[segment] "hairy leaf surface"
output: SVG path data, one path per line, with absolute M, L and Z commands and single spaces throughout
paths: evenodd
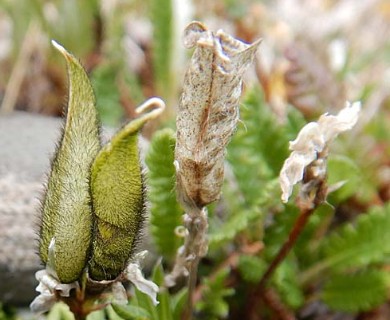
M 76 58 L 59 45 L 54 43 L 55 47 L 64 55 L 67 64 L 69 79 L 69 97 L 66 120 L 62 138 L 52 163 L 52 167 L 47 186 L 47 191 L 43 203 L 43 209 L 39 250 L 42 261 L 46 264 L 48 256 L 48 249 L 50 241 L 55 238 L 56 249 L 55 256 L 55 270 L 62 283 L 69 283 L 78 279 L 87 262 L 87 254 L 90 246 L 92 221 L 91 201 L 89 191 L 90 167 L 100 148 L 98 118 L 93 91 L 87 76 L 83 68 Z
M 92 249 L 92 258 L 90 264 L 90 276 L 96 280 L 115 279 L 124 268 L 134 248 L 141 225 L 142 218 L 144 214 L 144 186 L 138 148 L 138 133 L 147 119 L 143 116 L 132 121 L 119 131 L 103 148 L 99 153 L 92 166 L 91 189 L 94 213 L 96 217 L 95 231 Z

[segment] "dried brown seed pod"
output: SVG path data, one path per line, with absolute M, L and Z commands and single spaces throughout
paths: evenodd
M 239 115 L 239 101 L 242 90 L 242 75 L 251 63 L 260 41 L 251 44 L 247 44 L 236 39 L 220 30 L 215 33 L 207 30 L 205 26 L 198 22 L 192 22 L 184 31 L 184 45 L 188 48 L 195 47 L 190 66 L 187 71 L 184 82 L 177 118 L 177 139 L 175 153 L 175 160 L 179 198 L 183 205 L 187 208 L 200 208 L 218 199 L 221 189 L 224 174 L 223 165 L 225 153 L 225 148 L 235 130 Z

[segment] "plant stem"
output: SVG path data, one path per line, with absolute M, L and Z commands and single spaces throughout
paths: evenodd
M 275 291 L 270 288 L 267 288 L 264 292 L 263 296 L 263 300 L 267 303 L 276 314 L 280 320 L 294 320 L 295 318 L 293 312 L 284 305 L 280 298 Z
M 278 253 L 269 266 L 267 270 L 264 274 L 258 285 L 258 288 L 263 288 L 275 270 L 279 265 L 286 257 L 296 242 L 299 236 L 302 232 L 308 220 L 311 215 L 315 210 L 315 208 L 306 209 L 302 210 L 295 223 L 292 230 L 290 232 L 289 236 L 287 240 L 280 249 Z
M 86 318 L 87 317 L 83 314 L 74 314 L 75 320 L 85 320 Z
M 315 210 L 317 206 L 310 207 L 303 207 L 291 231 L 287 240 L 280 249 L 278 253 L 271 263 L 258 284 L 252 293 L 247 305 L 248 314 L 254 316 L 256 315 L 256 306 L 261 298 L 265 296 L 266 284 L 269 280 L 276 269 L 279 265 L 286 257 L 296 242 L 299 236 L 302 232 L 308 220 L 311 215 Z
M 182 315 L 182 320 L 190 320 L 192 317 L 194 292 L 196 287 L 198 266 L 200 259 L 207 253 L 207 238 L 206 238 L 208 226 L 207 212 L 206 208 L 190 207 L 187 211 L 188 213 L 184 215 L 184 225 L 187 229 L 187 233 L 185 237 L 184 245 L 179 249 L 176 258 L 175 264 L 170 274 L 165 277 L 165 284 L 167 287 L 171 287 L 175 285 L 178 278 L 184 276 L 188 276 L 188 301 L 187 306 Z
M 307 223 L 310 217 L 319 205 L 325 202 L 327 192 L 326 177 L 326 170 L 319 175 L 315 163 L 306 169 L 305 175 L 303 181 L 304 182 L 298 200 L 298 206 L 300 209 L 300 213 L 292 229 L 289 234 L 287 241 L 282 246 L 276 256 L 271 263 L 258 284 L 252 293 L 247 305 L 250 315 L 255 315 L 255 309 L 256 303 L 260 298 L 264 296 L 267 283 L 276 269 L 289 253 L 290 252 Z
M 192 318 L 193 309 L 194 301 L 194 296 L 196 287 L 197 277 L 197 272 L 200 258 L 198 256 L 193 262 L 190 268 L 191 268 L 190 271 L 188 281 L 188 294 L 187 305 L 184 311 L 182 316 L 182 320 L 191 320 Z

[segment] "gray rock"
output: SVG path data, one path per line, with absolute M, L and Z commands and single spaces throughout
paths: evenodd
M 60 137 L 62 120 L 57 118 L 49 117 L 22 112 L 15 112 L 6 116 L 0 116 L 0 301 L 22 306 L 28 305 L 38 293 L 34 290 L 38 284 L 34 276 L 36 271 L 43 268 L 37 253 L 37 237 L 40 201 L 48 173 L 50 169 L 50 160 L 54 153 L 56 144 Z M 114 134 L 114 129 L 103 128 L 103 144 Z M 143 158 L 148 145 L 147 141 L 140 138 L 141 157 Z M 144 248 L 144 244 L 140 244 L 140 250 Z
M 19 305 L 28 304 L 36 295 L 35 288 L 37 283 L 34 277 L 35 272 L 42 268 L 37 252 L 37 240 L 39 201 L 43 188 L 46 173 L 49 169 L 51 157 L 55 148 L 55 143 L 60 134 L 61 120 L 55 118 L 47 117 L 21 112 L 15 112 L 9 115 L 0 117 L 0 301 Z

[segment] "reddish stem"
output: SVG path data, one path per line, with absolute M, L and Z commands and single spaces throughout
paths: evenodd
M 266 302 L 270 302 L 269 301 L 266 296 L 266 288 L 265 286 L 278 266 L 286 257 L 293 247 L 302 231 L 307 223 L 308 219 L 315 210 L 316 206 L 309 208 L 303 208 L 294 225 L 291 231 L 287 240 L 280 249 L 278 253 L 271 263 L 258 284 L 252 293 L 247 305 L 248 314 L 250 317 L 250 319 L 259 319 L 256 314 L 257 314 L 257 306 L 260 299 L 263 298 Z
M 275 270 L 279 265 L 286 257 L 296 242 L 299 236 L 302 232 L 310 216 L 314 212 L 315 208 L 305 209 L 301 212 L 296 221 L 290 233 L 287 241 L 283 245 L 280 249 L 277 255 L 269 266 L 267 270 L 264 274 L 258 285 L 260 292 L 264 288 L 266 283 L 269 279 Z

